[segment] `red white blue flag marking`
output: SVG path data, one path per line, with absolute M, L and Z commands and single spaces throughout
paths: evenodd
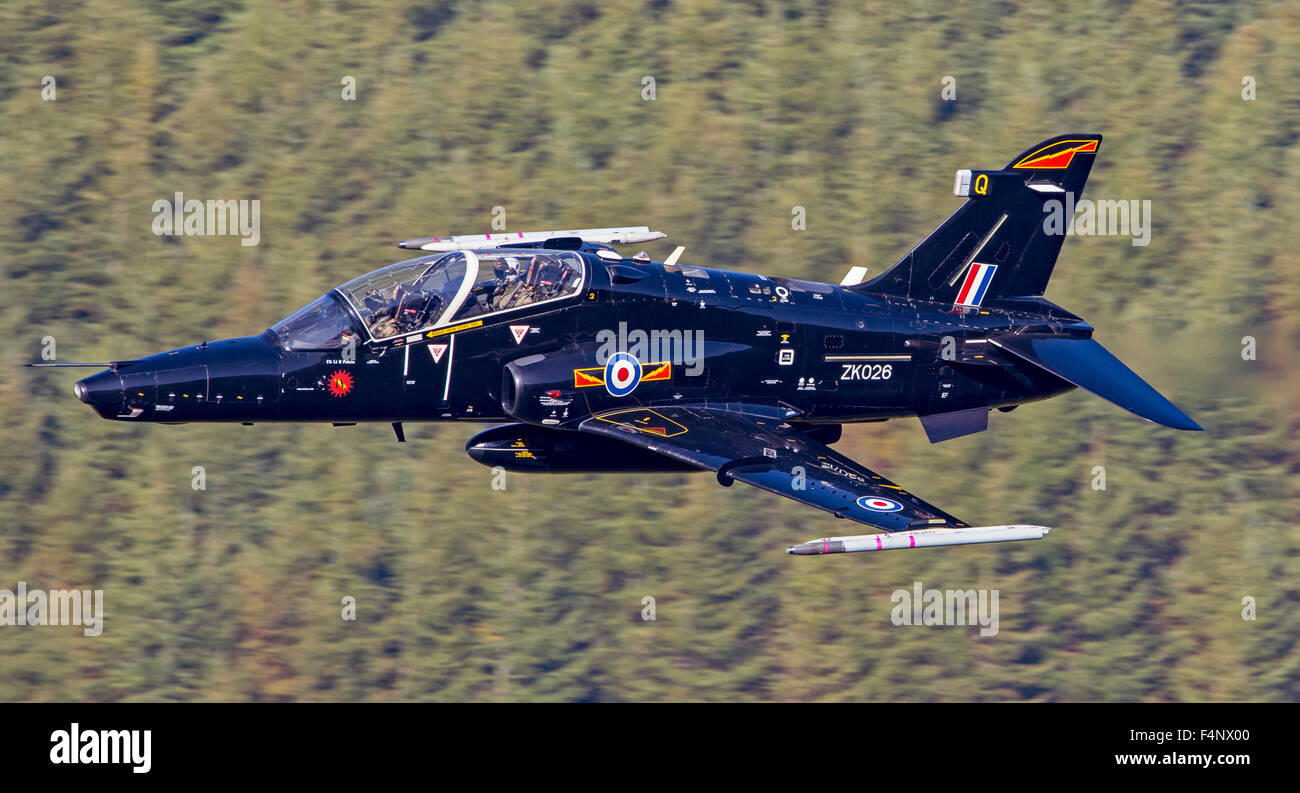
M 881 497 L 874 497 L 864 496 L 859 498 L 856 502 L 861 508 L 878 512 L 894 512 L 903 510 L 903 505 L 893 500 Z
M 606 390 L 611 395 L 617 397 L 626 396 L 632 392 L 640 382 L 642 378 L 642 368 L 637 358 L 626 352 L 617 352 L 610 356 L 605 367 L 604 377 Z
M 997 265 L 972 263 L 955 300 L 955 306 L 974 307 L 980 306 L 997 269 Z

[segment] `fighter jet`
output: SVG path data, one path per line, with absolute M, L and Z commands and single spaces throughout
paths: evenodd
M 1039 538 L 1049 529 L 1022 525 L 974 527 L 832 449 L 844 425 L 916 417 L 933 443 L 984 431 L 992 409 L 1005 411 L 1081 387 L 1153 423 L 1184 431 L 1201 428 L 1099 344 L 1084 319 L 1042 298 L 1065 237 L 1045 225 L 1047 201 L 1079 198 L 1102 141 L 1100 134 L 1070 134 L 1037 143 L 998 170 L 958 171 L 954 193 L 966 201 L 896 264 L 870 279 L 856 266 L 839 285 L 713 268 L 683 260 L 680 246 L 664 261 L 618 253 L 616 246 L 640 245 L 666 236 L 645 226 L 418 238 L 398 243 L 419 255 L 350 280 L 255 336 L 213 341 L 112 364 L 75 384 L 75 395 L 105 418 L 129 422 L 272 422 L 391 423 L 400 442 L 407 422 L 450 421 L 499 423 L 470 438 L 466 451 L 481 464 L 521 472 L 712 471 L 723 487 L 738 480 L 885 533 L 825 538 L 786 549 L 799 555 Z

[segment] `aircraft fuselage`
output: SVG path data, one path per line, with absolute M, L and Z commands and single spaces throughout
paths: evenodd
M 1012 331 L 1089 334 L 1092 330 L 1077 317 L 1039 298 L 996 302 L 976 310 L 953 311 L 951 305 L 857 293 L 838 286 L 732 271 L 626 260 L 617 264 L 583 253 L 584 281 L 579 293 L 559 301 L 497 313 L 383 340 L 358 341 L 352 350 L 287 350 L 270 330 L 259 336 L 207 342 L 123 363 L 78 383 L 78 395 L 105 417 L 128 421 L 209 422 L 314 421 L 342 423 L 457 420 L 484 421 L 521 420 L 560 427 L 610 407 L 702 403 L 738 403 L 772 410 L 776 417 L 807 423 L 846 423 L 992 407 L 1008 407 L 1067 391 L 1073 386 L 1043 370 L 992 354 L 987 334 Z M 642 374 L 629 391 L 603 382 L 609 352 L 622 350 L 637 358 Z M 508 363 L 543 355 L 546 372 L 516 385 Z

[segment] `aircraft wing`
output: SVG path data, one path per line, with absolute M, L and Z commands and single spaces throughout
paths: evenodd
M 617 439 L 698 467 L 715 471 L 719 482 L 728 487 L 735 479 L 852 520 L 892 532 L 936 527 L 968 527 L 965 523 L 804 434 L 780 419 L 709 406 L 680 405 L 664 408 L 624 408 L 597 414 L 581 422 L 579 430 Z

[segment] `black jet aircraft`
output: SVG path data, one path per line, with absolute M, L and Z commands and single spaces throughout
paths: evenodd
M 640 227 L 413 239 L 399 245 L 422 253 L 340 285 L 259 335 L 204 343 L 112 364 L 75 384 L 75 395 L 105 418 L 130 422 L 391 422 L 400 442 L 405 421 L 509 422 L 476 434 L 466 446 L 470 457 L 486 465 L 524 472 L 713 471 L 722 486 L 738 480 L 887 532 L 819 540 L 787 549 L 804 554 L 1042 537 L 1047 528 L 1030 526 L 974 527 L 831 449 L 844 424 L 917 416 L 932 443 L 984 431 L 990 413 L 1082 388 L 1166 428 L 1201 429 L 1099 344 L 1084 319 L 1042 298 L 1064 238 L 1045 227 L 1045 202 L 1080 196 L 1102 139 L 1099 134 L 1072 134 L 1037 143 L 999 170 L 958 172 L 955 192 L 967 201 L 898 263 L 868 281 L 857 267 L 839 285 L 680 264 L 681 247 L 663 262 L 618 254 L 612 246 L 643 243 L 666 235 Z

